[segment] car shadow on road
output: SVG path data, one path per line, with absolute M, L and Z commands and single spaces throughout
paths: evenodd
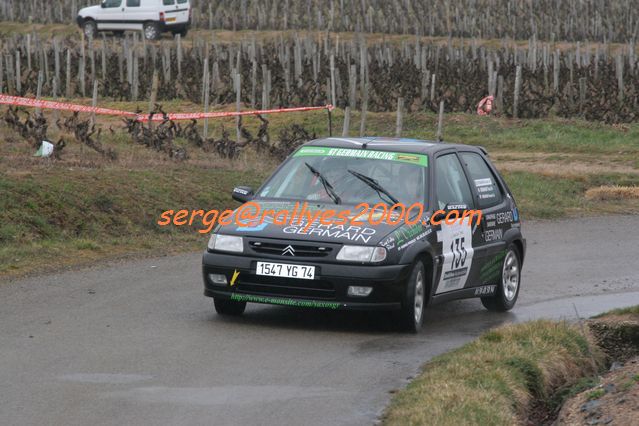
M 240 317 L 217 316 L 214 312 L 207 318 L 217 326 L 232 325 L 240 325 L 244 327 L 260 327 L 297 330 L 375 334 L 402 333 L 395 316 L 391 312 L 377 311 L 341 311 L 314 309 L 308 309 L 265 305 L 249 305 L 246 312 Z M 426 310 L 422 332 L 429 330 L 440 332 L 448 332 L 452 331 L 475 335 L 483 330 L 514 321 L 515 315 L 511 313 L 498 313 L 486 311 L 477 300 L 463 300 L 450 302 L 430 307 Z

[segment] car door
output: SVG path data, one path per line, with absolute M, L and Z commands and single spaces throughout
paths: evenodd
M 468 151 L 461 151 L 459 155 L 471 181 L 471 185 L 477 208 L 482 211 L 481 232 L 477 233 L 479 238 L 476 242 L 475 253 L 482 266 L 474 278 L 475 286 L 490 286 L 498 284 L 501 262 L 505 253 L 505 243 L 503 236 L 510 227 L 513 221 L 513 215 L 509 201 L 505 195 L 506 193 L 499 180 L 482 155 L 476 152 Z
M 127 0 L 104 0 L 99 15 L 96 16 L 98 30 L 121 30 L 124 17 L 124 2 Z
M 441 244 L 441 259 L 435 295 L 465 288 L 473 268 L 474 249 L 473 242 L 473 227 L 468 225 L 468 219 L 463 222 L 456 220 L 452 223 L 442 222 L 437 231 L 437 242 Z M 448 205 L 466 205 L 466 209 L 473 209 L 475 204 L 468 180 L 457 154 L 453 152 L 446 152 L 436 156 L 434 166 L 435 210 L 442 210 Z
M 121 29 L 126 30 L 141 30 L 143 27 L 143 23 L 149 20 L 152 16 L 153 4 L 157 4 L 157 2 L 150 0 L 125 0 L 124 21 L 121 26 Z

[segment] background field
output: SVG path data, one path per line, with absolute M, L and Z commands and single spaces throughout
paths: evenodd
M 92 42 L 83 42 L 73 25 L 3 25 L 5 33 L 0 48 L 0 90 L 11 95 L 37 95 L 51 97 L 113 99 L 130 102 L 150 98 L 155 74 L 157 78 L 157 100 L 186 99 L 195 103 L 226 104 L 238 101 L 251 107 L 296 106 L 331 104 L 353 110 L 381 112 L 401 109 L 407 112 L 438 111 L 441 102 L 446 112 L 474 112 L 479 100 L 489 94 L 495 96 L 496 113 L 503 116 L 525 118 L 565 117 L 616 123 L 631 122 L 637 119 L 638 60 L 634 43 L 583 42 L 571 43 L 539 40 L 473 39 L 353 33 L 273 31 L 259 32 L 197 31 L 183 41 L 166 36 L 159 42 L 145 42 L 135 32 L 119 39 L 103 35 Z
M 270 154 L 258 154 L 248 146 L 235 160 L 223 159 L 215 152 L 207 152 L 186 140 L 176 140 L 175 144 L 188 149 L 190 159 L 176 162 L 165 154 L 132 142 L 124 132 L 103 136 L 101 143 L 118 152 L 118 159 L 112 162 L 90 148 L 55 130 L 70 140 L 59 161 L 31 158 L 36 148 L 18 137 L 0 143 L 3 154 L 0 160 L 0 217 L 0 274 L 14 274 L 130 254 L 159 254 L 202 249 L 208 238 L 197 233 L 194 228 L 160 228 L 154 224 L 160 212 L 170 209 L 192 208 L 205 209 L 233 207 L 230 192 L 234 185 L 245 184 L 258 186 L 279 161 Z M 633 124 L 623 128 L 580 121 L 556 120 L 534 121 L 486 118 L 461 114 L 451 114 L 446 116 L 445 139 L 486 146 L 519 201 L 524 220 L 605 213 L 635 214 L 639 212 L 639 202 L 635 199 L 605 198 L 587 198 L 587 190 L 601 186 L 639 184 L 638 148 L 636 141 L 639 126 Z M 293 122 L 322 137 L 327 134 L 325 113 L 272 117 L 270 132 L 276 134 Z M 405 131 L 406 136 L 433 139 L 437 116 L 431 113 L 415 113 L 406 118 Z M 393 134 L 396 116 L 392 113 L 369 113 L 369 134 Z M 340 127 L 343 111 L 335 111 L 335 126 Z M 257 119 L 247 119 L 246 126 L 257 127 Z M 211 133 L 219 134 L 221 122 L 216 124 Z M 234 122 L 226 120 L 223 125 L 233 129 Z M 12 134 L 0 125 L 1 134 Z M 129 107 L 134 105 L 127 103 L 118 106 Z M 33 262 L 36 257 L 45 262 Z
M 637 38 L 639 16 L 635 2 L 631 0 L 604 1 L 592 0 L 572 0 L 568 1 L 540 0 L 533 2 L 518 0 L 436 0 L 430 1 L 378 0 L 221 0 L 213 2 L 205 0 L 190 0 L 194 7 L 194 24 L 196 28 L 239 30 L 318 30 L 379 33 L 414 34 L 437 36 L 526 39 L 535 36 L 539 39 L 609 41 L 626 42 Z M 54 6 L 46 0 L 0 0 L 0 19 L 13 21 L 47 23 L 58 22 L 67 23 L 74 18 L 78 9 L 85 6 L 100 3 L 93 0 L 57 0 Z
M 440 102 L 444 102 L 444 140 L 486 146 L 517 198 L 525 220 L 597 214 L 639 212 L 636 188 L 639 181 L 639 125 L 635 123 L 637 107 L 636 7 L 619 12 L 626 2 L 537 2 L 487 0 L 480 14 L 478 2 L 436 2 L 426 13 L 421 2 L 281 1 L 247 1 L 197 2 L 196 29 L 184 40 L 143 41 L 137 33 L 119 39 L 106 34 L 91 42 L 83 41 L 78 27 L 69 23 L 73 11 L 87 2 L 64 0 L 49 10 L 43 1 L 0 1 L 0 19 L 13 21 L 0 24 L 0 93 L 91 104 L 93 95 L 98 106 L 135 111 L 178 112 L 335 104 L 333 134 L 394 135 L 435 140 Z M 14 275 L 120 256 L 202 249 L 207 239 L 192 229 L 161 229 L 153 224 L 161 211 L 169 209 L 234 207 L 229 193 L 236 184 L 258 185 L 291 150 L 308 139 L 328 135 L 326 111 L 255 118 L 212 120 L 173 128 L 169 122 L 145 129 L 110 117 L 97 117 L 95 129 L 89 115 L 45 112 L 43 116 L 2 106 L 0 128 L 0 275 Z M 488 118 L 473 114 L 478 100 L 490 93 L 496 96 L 496 112 Z M 56 158 L 43 159 L 31 157 L 45 137 L 57 144 Z

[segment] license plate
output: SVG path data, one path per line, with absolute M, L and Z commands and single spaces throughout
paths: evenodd
M 257 262 L 256 273 L 257 275 L 268 276 L 273 276 L 290 278 L 305 279 L 313 280 L 315 277 L 315 266 L 285 264 L 266 262 Z

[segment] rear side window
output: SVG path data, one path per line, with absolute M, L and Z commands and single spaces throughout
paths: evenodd
M 163 5 L 167 6 L 174 5 L 175 5 L 175 0 L 163 0 Z
M 479 197 L 478 204 L 480 209 L 488 208 L 501 203 L 503 199 L 503 195 L 501 190 L 493 173 L 488 166 L 483 158 L 479 154 L 473 153 L 465 152 L 460 154 L 465 164 L 470 175 L 471 182 L 475 187 Z
M 189 0 L 177 0 L 177 3 L 180 4 L 184 4 L 188 3 Z
M 436 163 L 436 194 L 439 209 L 443 209 L 449 204 L 465 204 L 470 208 L 474 205 L 470 188 L 460 162 L 455 154 L 447 154 L 437 158 Z
M 126 2 L 127 7 L 140 7 L 140 4 L 141 0 L 127 0 L 127 4 Z

